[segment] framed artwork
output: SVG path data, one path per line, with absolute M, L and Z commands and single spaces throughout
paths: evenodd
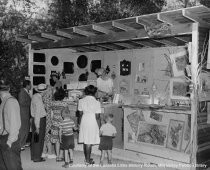
M 154 111 L 151 111 L 150 116 L 150 118 L 157 121 L 162 122 L 163 115 L 160 114 Z
M 184 125 L 184 121 L 176 120 L 171 119 L 169 125 L 168 131 L 168 135 L 167 140 L 166 147 L 169 148 L 173 150 L 180 151 L 181 149 L 183 137 Z
M 145 122 L 139 122 L 137 137 L 137 142 L 142 142 L 148 144 L 156 145 L 165 147 L 166 143 L 166 138 L 167 126 L 163 125 L 154 124 L 150 124 Z
M 137 110 L 127 116 L 127 119 L 132 130 L 135 134 L 137 134 L 139 122 L 141 121 L 145 121 L 144 114 L 143 116 L 142 110 Z
M 120 81 L 119 86 L 119 90 L 121 94 L 129 94 L 129 92 L 130 84 L 128 80 L 122 79 L 124 80 Z
M 202 74 L 201 72 L 199 76 L 200 86 L 199 95 L 200 101 L 205 101 L 210 100 L 210 73 L 206 72 L 202 72 Z
M 189 94 L 189 86 L 187 82 L 183 79 L 179 78 L 173 78 L 171 79 L 170 80 L 170 98 L 173 99 L 188 100 L 189 100 L 189 97 L 186 96 Z
M 135 82 L 138 83 L 147 83 L 148 79 L 147 76 L 143 75 L 136 75 Z
M 173 73 L 175 78 L 176 77 L 183 76 L 184 74 L 185 68 L 187 64 L 187 51 L 185 50 L 183 51 L 181 51 L 170 55 L 170 57 L 172 65 Z

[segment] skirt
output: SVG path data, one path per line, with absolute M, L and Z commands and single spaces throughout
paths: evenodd
M 99 146 L 99 150 L 112 150 L 113 144 L 113 139 L 112 138 L 114 137 L 110 136 L 102 136 L 100 142 Z
M 63 150 L 74 149 L 75 146 L 74 141 L 74 135 L 70 135 L 68 136 L 62 135 L 62 140 L 61 138 L 62 142 L 62 148 Z
M 51 128 L 51 136 L 50 141 L 53 143 L 59 142 L 59 127 L 52 125 Z

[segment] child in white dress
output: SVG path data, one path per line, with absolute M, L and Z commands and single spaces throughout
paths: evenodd
M 99 125 L 100 120 L 101 106 L 100 102 L 96 100 L 95 95 L 97 91 L 97 89 L 95 86 L 91 85 L 90 85 L 85 88 L 84 92 L 86 96 L 82 99 L 79 100 L 78 106 L 78 110 L 82 116 L 80 126 L 79 139 L 79 143 L 83 143 L 84 144 L 83 146 L 85 158 L 85 161 L 86 165 L 93 164 L 94 164 L 94 162 L 90 157 L 91 155 L 92 145 L 98 144 L 100 143 L 99 132 Z

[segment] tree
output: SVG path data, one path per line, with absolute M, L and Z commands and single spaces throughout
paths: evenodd
M 126 8 L 130 11 L 131 15 L 130 13 L 131 16 L 138 15 L 148 14 L 160 12 L 161 11 L 163 6 L 166 4 L 166 0 L 121 0 L 121 3 L 125 9 Z
M 52 27 L 55 29 L 59 28 L 63 28 L 81 25 L 82 24 L 86 24 L 89 22 L 88 11 L 88 0 L 77 0 L 73 1 L 67 0 L 54 0 L 50 5 L 48 15 L 49 13 L 51 24 L 52 22 Z
M 9 2 L 8 0 L 2 0 L 0 3 L 0 78 L 6 78 L 10 82 L 11 86 L 11 93 L 15 96 L 17 96 L 18 91 L 21 87 L 21 83 L 28 72 L 28 51 L 27 47 L 20 43 L 16 41 L 16 35 L 21 34 L 35 33 L 46 29 L 43 20 L 38 18 L 33 18 L 30 12 L 29 8 L 34 4 L 29 1 L 24 1 L 24 7 L 20 10 L 16 10 L 20 6 L 16 4 L 22 2 L 21 0 L 15 1 L 16 5 L 11 4 L 8 6 Z
M 201 4 L 206 6 L 210 8 L 210 1 L 208 0 L 200 0 L 200 2 Z

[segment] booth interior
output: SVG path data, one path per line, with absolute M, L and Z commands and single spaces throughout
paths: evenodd
M 210 92 L 210 79 L 207 66 L 208 60 L 208 53 L 209 27 L 200 27 L 194 20 L 196 15 L 200 16 L 203 10 L 210 15 L 210 10 L 202 5 L 197 7 L 175 11 L 136 17 L 102 23 L 91 28 L 96 32 L 96 26 L 100 28 L 100 35 L 95 35 L 93 39 L 88 38 L 87 34 L 90 29 L 84 30 L 88 27 L 74 27 L 77 32 L 70 32 L 75 35 L 81 34 L 86 35 L 85 43 L 83 45 L 81 36 L 73 41 L 72 45 L 68 49 L 57 42 L 50 42 L 46 41 L 47 45 L 41 42 L 32 43 L 31 49 L 29 53 L 29 74 L 34 87 L 40 83 L 49 83 L 51 73 L 56 72 L 60 75 L 60 79 L 68 95 L 64 100 L 69 103 L 69 108 L 75 111 L 76 117 L 77 105 L 77 101 L 81 97 L 83 89 L 90 84 L 96 85 L 96 77 L 95 70 L 102 67 L 109 70 L 108 76 L 112 78 L 114 83 L 115 92 L 112 100 L 106 101 L 102 101 L 103 114 L 114 113 L 114 119 L 113 124 L 117 130 L 117 135 L 114 140 L 114 152 L 120 155 L 120 151 L 123 151 L 122 157 L 126 157 L 136 161 L 151 162 L 160 163 L 166 160 L 170 163 L 178 162 L 183 163 L 192 163 L 192 155 L 196 155 L 199 150 L 202 151 L 210 149 L 209 144 L 210 134 L 201 132 L 206 131 L 210 125 L 207 124 Z M 186 11 L 195 12 L 192 16 L 188 16 L 188 18 L 184 15 Z M 199 90 L 195 91 L 195 81 L 199 82 Z M 108 38 L 105 44 L 105 37 L 111 37 L 115 29 L 116 36 Z M 33 36 L 30 36 L 26 39 L 36 41 Z M 104 32 L 111 29 L 111 34 Z M 122 42 L 126 35 L 127 37 L 126 42 Z M 111 28 L 105 28 L 111 23 Z M 137 32 L 137 27 L 143 35 Z M 61 32 L 66 30 L 58 30 L 57 34 Z M 42 35 L 38 38 L 47 38 Z M 63 45 L 64 44 L 68 40 L 63 40 Z M 19 37 L 20 42 L 24 38 Z M 76 46 L 78 42 L 82 46 Z M 89 46 L 86 46 L 89 39 Z M 107 35 L 101 35 L 102 32 Z M 197 112 L 198 108 L 202 110 Z M 197 133 L 200 138 L 196 137 Z M 177 17 L 173 17 L 176 13 Z M 92 41 L 96 41 L 95 45 Z M 198 126 L 201 122 L 202 126 Z M 194 149 L 198 146 L 198 150 Z M 125 155 L 129 152 L 129 156 Z M 201 70 L 205 67 L 204 71 Z M 89 35 L 91 37 L 93 33 Z

